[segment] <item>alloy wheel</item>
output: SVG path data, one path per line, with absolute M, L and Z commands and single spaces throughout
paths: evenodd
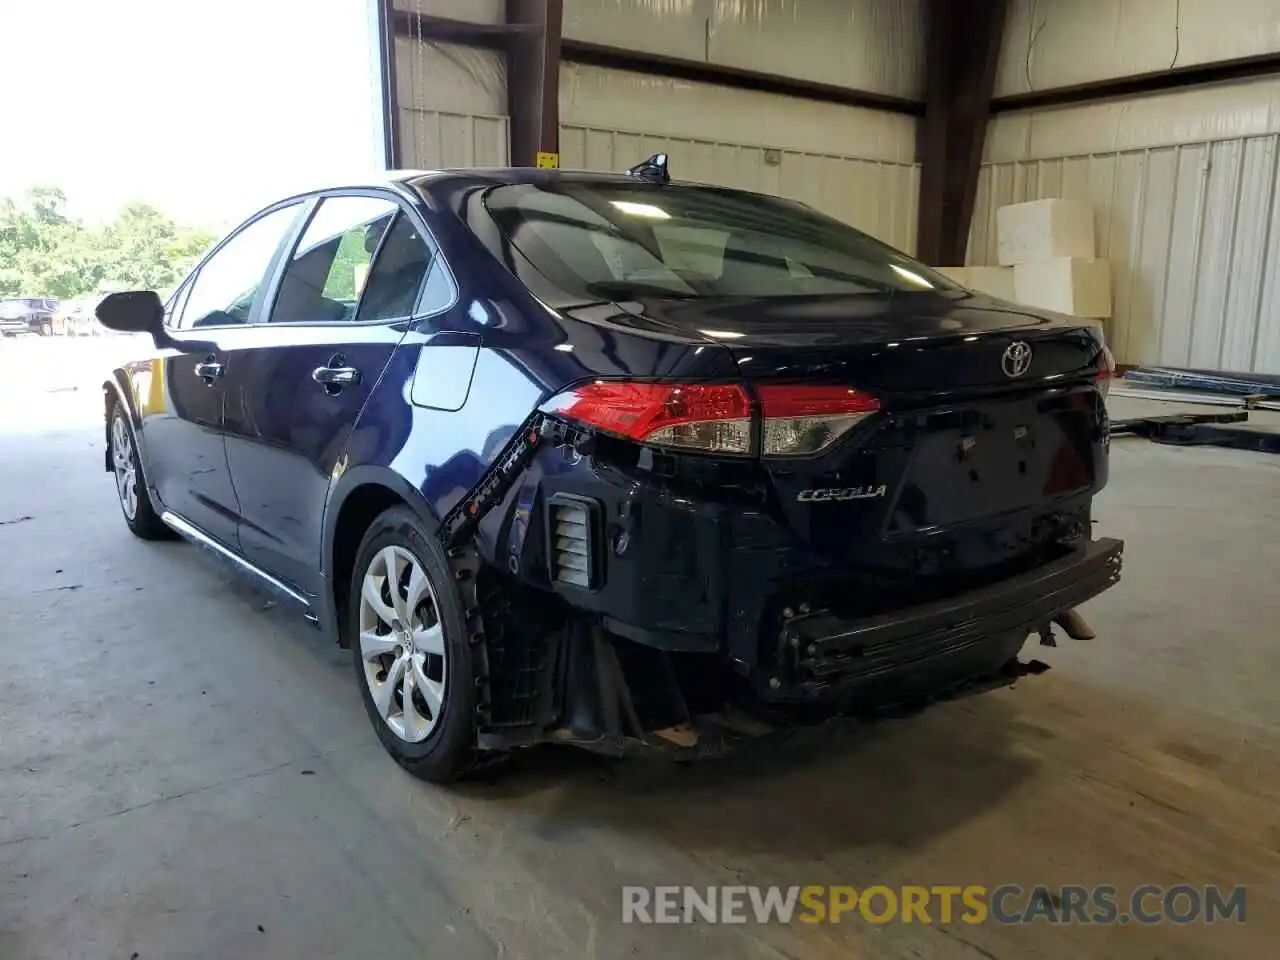
M 391 544 L 374 555 L 365 571 L 361 585 L 358 640 L 364 675 L 378 713 L 398 738 L 413 743 L 423 741 L 431 734 L 442 714 L 447 674 L 445 634 L 436 597 L 423 563 L 406 548 Z
M 121 416 L 117 414 L 112 423 L 112 453 L 115 477 L 120 502 L 127 519 L 134 520 L 137 514 L 138 501 L 137 475 L 131 435 Z

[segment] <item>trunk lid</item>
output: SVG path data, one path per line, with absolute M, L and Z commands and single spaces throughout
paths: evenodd
M 1072 321 L 978 297 L 955 299 L 936 294 L 898 294 L 893 297 L 793 298 L 730 303 L 674 302 L 653 318 L 721 342 L 730 350 L 747 384 L 792 382 L 838 384 L 875 395 L 882 407 L 817 457 L 763 461 L 778 505 L 793 533 L 816 552 L 815 561 L 918 573 L 921 568 L 973 570 L 1060 537 L 1106 479 L 1106 412 L 1095 377 L 1105 363 L 1100 335 Z M 998 547 L 992 537 L 1013 538 Z
M 743 375 L 749 379 L 778 379 L 848 383 L 873 392 L 898 396 L 964 394 L 983 389 L 1016 390 L 1033 381 L 1046 382 L 1086 374 L 1097 367 L 1103 344 L 1094 332 L 1069 318 L 1014 306 L 985 297 L 969 296 L 959 300 L 945 294 L 920 292 L 885 295 L 746 299 L 646 300 L 644 314 L 650 321 L 689 336 L 721 343 L 732 351 Z M 1032 346 L 1032 366 L 1015 378 L 1002 370 L 1003 352 L 1016 340 Z

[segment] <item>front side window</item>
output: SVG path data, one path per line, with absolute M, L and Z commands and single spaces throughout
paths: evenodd
M 877 294 L 933 290 L 958 294 L 962 288 L 903 254 L 842 223 L 787 200 L 711 187 L 595 182 L 499 185 L 488 192 L 485 206 L 511 244 L 558 287 L 573 294 L 605 299 L 650 295 L 677 297 L 772 297 Z
M 175 325 L 182 328 L 234 325 L 248 322 L 253 305 L 271 262 L 282 241 L 294 223 L 301 208 L 296 202 L 268 213 L 243 227 L 218 249 L 199 268 L 180 313 L 174 312 Z
M 279 292 L 269 318 L 272 323 L 325 323 L 355 319 L 374 259 L 398 211 L 398 205 L 389 199 L 359 196 L 339 196 L 323 199 L 300 239 L 281 280 Z

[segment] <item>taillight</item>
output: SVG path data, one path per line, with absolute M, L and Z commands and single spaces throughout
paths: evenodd
M 1116 366 L 1114 356 L 1108 347 L 1104 346 L 1102 356 L 1104 366 L 1094 375 L 1099 390 L 1105 398 L 1109 395 L 1110 386 L 1115 374 Z
M 558 396 L 544 406 L 546 410 L 615 435 L 647 444 L 716 453 L 746 455 L 752 452 L 752 425 L 750 401 L 742 386 L 729 384 L 673 384 L 597 381 L 579 387 Z
M 561 394 L 544 405 L 543 410 L 624 438 L 651 445 L 723 454 L 749 455 L 755 452 L 752 442 L 752 402 L 742 386 L 731 384 L 677 384 L 595 381 Z M 880 407 L 877 399 L 853 388 L 821 385 L 764 385 L 757 387 L 762 421 L 761 455 L 767 457 L 800 457 L 821 453 Z
M 763 415 L 762 456 L 806 456 L 818 453 L 830 446 L 851 429 L 880 408 L 876 398 L 852 388 L 821 385 L 762 385 L 758 389 Z

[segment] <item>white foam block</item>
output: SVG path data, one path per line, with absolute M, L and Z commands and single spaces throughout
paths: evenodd
M 997 242 L 998 260 L 1001 265 L 1011 265 L 1066 257 L 1091 258 L 1095 257 L 1094 214 L 1090 205 L 1077 201 L 1058 199 L 1047 199 L 999 207 L 997 211 Z
M 1015 302 L 1078 317 L 1107 318 L 1111 316 L 1111 282 L 1109 262 L 1101 259 L 1064 257 L 1050 260 L 1019 264 L 1014 267 Z
M 969 288 L 1003 300 L 1014 301 L 1016 297 L 1014 271 L 1014 267 L 988 266 L 974 266 L 969 269 Z

